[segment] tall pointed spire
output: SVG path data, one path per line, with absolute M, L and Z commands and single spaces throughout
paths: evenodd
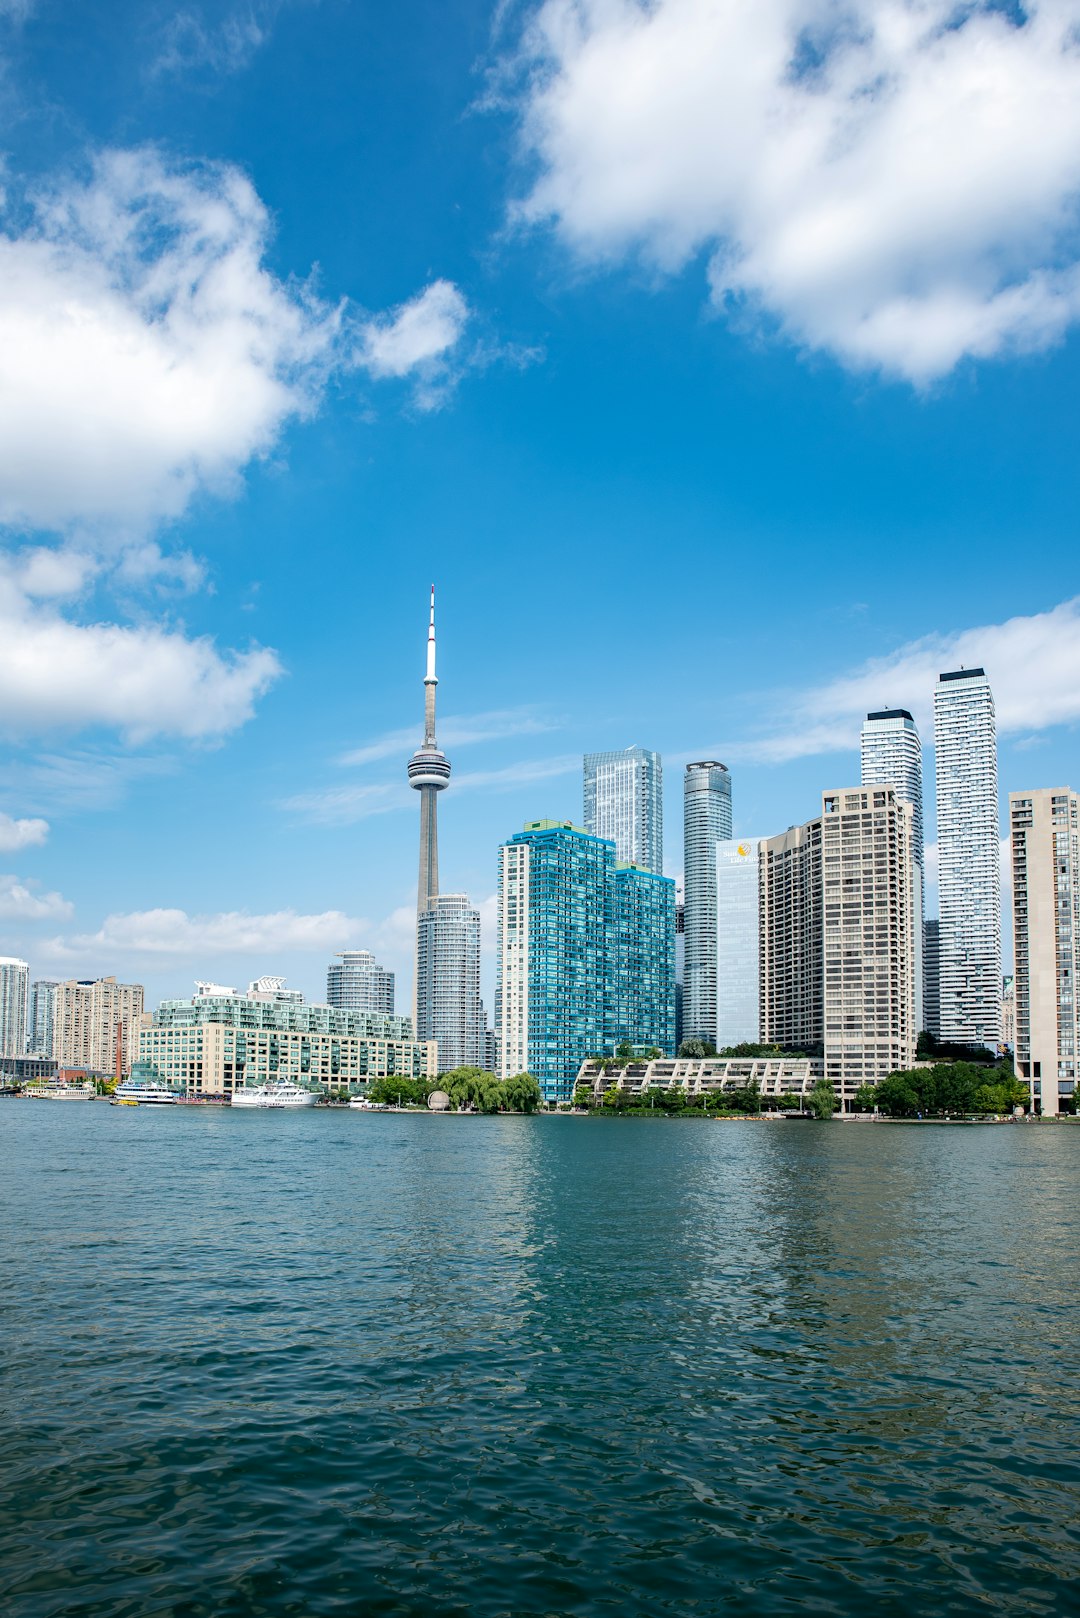
M 418 896 L 418 914 L 422 913 L 439 890 L 436 802 L 438 793 L 448 785 L 451 765 L 436 743 L 435 714 L 436 687 L 435 590 L 433 584 L 431 588 L 425 676 L 424 681 L 425 703 L 424 738 L 422 744 L 409 761 L 408 770 L 410 785 L 421 793 L 421 824 Z

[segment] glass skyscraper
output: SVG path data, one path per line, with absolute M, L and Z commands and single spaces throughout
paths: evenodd
M 327 1004 L 333 1008 L 393 1016 L 395 1008 L 395 974 L 378 964 L 371 952 L 363 950 L 341 952 L 327 970 Z
M 918 729 L 911 713 L 904 709 L 887 709 L 869 713 L 861 733 L 862 786 L 894 786 L 900 800 L 911 805 L 913 813 L 912 855 L 917 870 L 913 889 L 916 906 L 915 931 L 916 964 L 915 971 L 916 1025 L 919 1032 L 926 1026 L 924 1004 L 924 907 L 925 901 L 922 750 Z
M 716 845 L 717 899 L 716 992 L 717 999 L 716 1038 L 718 1049 L 760 1041 L 760 940 L 759 845 L 756 839 L 722 841 Z
M 567 822 L 535 821 L 500 847 L 497 971 L 500 1071 L 504 1078 L 523 1070 L 535 1075 L 548 1102 L 569 1101 L 581 1062 L 621 1041 L 671 1051 L 674 1038 L 674 882 L 657 874 L 617 866 L 615 845 Z
M 29 975 L 29 964 L 21 959 L 0 957 L 0 1056 L 20 1056 L 26 1055 L 27 1010 Z
M 940 1036 L 944 1041 L 997 1046 L 1001 1033 L 1001 878 L 995 706 L 989 683 L 982 667 L 941 673 L 935 691 L 935 734 L 939 873 L 940 955 Z
M 464 1066 L 483 1067 L 487 1053 L 485 1019 L 480 994 L 480 914 L 463 894 L 442 894 L 432 897 L 418 919 L 418 1017 L 417 1038 L 437 1041 L 437 1060 L 440 1074 Z
M 58 980 L 37 980 L 30 984 L 29 999 L 29 1012 L 27 1030 L 27 1049 L 30 1054 L 54 1056 L 56 1002 L 59 985 Z
M 732 839 L 731 777 L 725 765 L 714 760 L 688 764 L 684 779 L 684 906 L 685 954 L 683 1000 L 683 1037 L 713 1042 L 717 1036 L 717 925 L 716 844 Z
M 634 746 L 621 751 L 592 753 L 584 757 L 584 823 L 586 832 L 615 842 L 617 860 L 659 874 L 663 872 L 663 810 L 661 757 L 656 752 Z

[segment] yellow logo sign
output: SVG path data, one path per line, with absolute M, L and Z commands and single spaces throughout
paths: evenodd
M 749 845 L 745 843 L 739 843 L 737 850 L 738 854 L 743 857 L 749 855 L 750 851 Z

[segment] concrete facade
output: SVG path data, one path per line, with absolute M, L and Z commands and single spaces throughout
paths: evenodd
M 1013 896 L 1015 1027 L 1015 1064 L 1018 1077 L 1028 1084 L 1031 1110 L 1050 1117 L 1058 1114 L 1063 1101 L 1075 1098 L 1080 1037 L 1080 1006 L 1077 999 L 1080 976 L 1080 796 L 1067 787 L 1009 794 Z
M 68 980 L 57 985 L 54 1015 L 54 1046 L 52 1052 L 61 1068 L 84 1068 L 105 1075 L 114 1075 L 117 1065 L 117 1037 L 119 1032 L 121 1074 L 128 1074 L 138 1053 L 138 1037 L 144 1010 L 144 990 L 142 985 L 118 983 L 114 976 L 97 980 Z

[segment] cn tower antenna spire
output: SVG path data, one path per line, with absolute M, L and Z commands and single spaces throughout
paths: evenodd
M 425 705 L 423 742 L 409 761 L 408 774 L 411 786 L 421 793 L 421 811 L 418 901 L 418 914 L 422 914 L 439 891 L 436 799 L 439 792 L 445 789 L 450 779 L 450 763 L 438 747 L 436 739 L 436 686 L 435 588 L 431 585 L 424 684 Z

